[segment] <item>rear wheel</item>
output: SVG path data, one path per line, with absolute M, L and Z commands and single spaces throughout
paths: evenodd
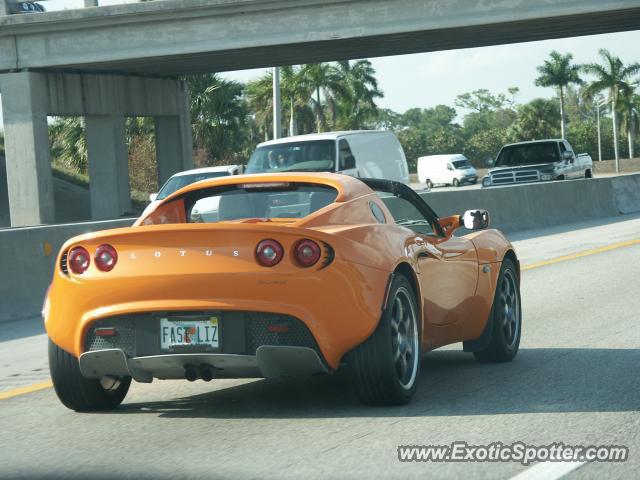
M 431 180 L 429 179 L 427 179 L 426 182 L 426 184 L 429 189 L 433 188 L 433 184 Z
M 460 185 L 460 183 L 458 179 L 454 179 L 452 185 L 455 187 L 459 187 Z
M 353 356 L 353 382 L 355 393 L 363 403 L 370 405 L 400 405 L 408 403 L 414 395 L 416 390 L 421 360 L 420 321 L 414 292 L 410 283 L 403 275 L 397 275 L 392 282 L 386 308 L 383 312 L 378 327 L 368 340 L 355 349 Z
M 588 168 L 585 172 L 585 178 L 593 178 L 593 175 L 591 170 L 589 169 Z
M 492 321 L 492 334 L 488 345 L 483 350 L 474 352 L 475 358 L 481 362 L 504 362 L 511 361 L 517 354 L 520 340 L 522 319 L 521 310 L 521 303 L 517 270 L 513 261 L 506 258 L 503 262 L 497 286 L 489 321 Z
M 97 380 L 84 378 L 80 371 L 78 360 L 49 340 L 49 363 L 51 376 L 56 393 L 61 402 L 69 409 L 81 411 L 107 410 L 116 408 L 124 399 L 132 382 L 130 377 L 117 378 L 107 377 Z

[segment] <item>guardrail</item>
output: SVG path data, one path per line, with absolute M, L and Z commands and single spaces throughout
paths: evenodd
M 615 177 L 565 181 L 471 190 L 441 191 L 435 190 L 422 194 L 438 214 L 445 216 L 462 212 L 472 208 L 484 208 L 490 212 L 492 225 L 508 233 L 567 224 L 640 211 L 640 174 Z M 45 291 L 51 280 L 57 252 L 67 238 L 86 232 L 131 225 L 132 219 L 10 229 L 0 229 L 0 322 L 39 316 Z

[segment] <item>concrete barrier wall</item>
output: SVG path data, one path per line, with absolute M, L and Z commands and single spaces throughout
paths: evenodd
M 440 216 L 458 214 L 472 208 L 484 208 L 490 212 L 492 225 L 508 233 L 572 223 L 580 221 L 608 217 L 640 211 L 640 174 L 623 176 L 484 189 L 463 189 L 452 191 L 433 191 L 421 194 Z M 0 322 L 17 319 L 33 317 L 39 315 L 45 291 L 51 280 L 56 255 L 63 242 L 73 236 L 87 232 L 130 225 L 133 219 L 11 229 L 0 229 Z
M 45 292 L 52 278 L 55 259 L 62 244 L 68 239 L 76 235 L 104 229 L 129 226 L 134 222 L 133 218 L 120 220 L 6 229 L 0 229 L 0 318 L 0 322 L 26 318 L 32 318 L 40 314 Z
M 615 177 L 587 179 L 471 190 L 440 191 L 436 188 L 422 195 L 432 208 L 441 216 L 463 213 L 466 209 L 483 208 L 490 212 L 492 226 L 508 233 L 560 225 L 640 211 L 640 174 Z

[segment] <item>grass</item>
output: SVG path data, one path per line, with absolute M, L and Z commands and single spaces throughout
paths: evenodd
M 88 189 L 90 188 L 89 175 L 78 172 L 73 169 L 66 166 L 54 163 L 52 165 L 52 172 L 54 176 L 72 184 Z M 132 207 L 137 210 L 143 210 L 149 202 L 149 197 L 148 193 L 132 190 L 131 190 L 130 194 L 132 202 Z

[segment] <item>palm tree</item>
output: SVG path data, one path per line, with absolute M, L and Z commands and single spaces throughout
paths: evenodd
M 272 71 L 269 70 L 257 80 L 251 81 L 247 84 L 246 91 L 249 107 L 255 115 L 255 121 L 264 135 L 265 141 L 269 139 L 269 133 L 273 120 L 273 78 Z
M 239 161 L 243 153 L 248 115 L 247 107 L 243 99 L 244 86 L 240 82 L 224 80 L 214 74 L 190 76 L 186 78 L 190 94 L 190 106 L 194 143 L 205 150 L 211 157 L 214 163 Z
M 369 121 L 376 120 L 378 114 L 378 110 L 375 99 L 383 97 L 383 93 L 379 90 L 374 68 L 369 60 L 360 60 L 353 63 L 349 61 L 337 61 L 337 71 L 346 88 L 347 95 L 338 97 L 338 107 L 339 127 L 345 129 L 356 129 L 363 128 Z
M 85 133 L 85 128 L 83 118 L 79 117 L 61 117 L 56 119 L 50 128 L 51 148 L 53 157 L 64 165 L 80 173 L 87 173 L 88 169 L 88 157 Z
M 612 114 L 614 148 L 616 164 L 616 172 L 619 172 L 618 128 L 618 124 L 617 113 L 619 100 L 621 95 L 630 95 L 631 85 L 627 82 L 640 73 L 640 63 L 635 63 L 625 66 L 619 57 L 615 56 L 605 49 L 600 49 L 599 53 L 603 61 L 603 64 L 594 63 L 583 65 L 582 69 L 587 73 L 595 76 L 597 78 L 585 88 L 584 94 L 587 96 L 592 96 L 604 90 L 608 90 Z
M 634 148 L 635 138 L 640 129 L 640 95 L 636 94 L 631 87 L 630 91 L 631 95 L 621 95 L 620 100 L 619 110 L 620 116 L 620 126 L 622 130 L 627 133 L 629 157 L 631 159 L 635 157 Z
M 560 102 L 561 134 L 562 138 L 565 138 L 564 92 L 565 88 L 571 84 L 581 84 L 583 83 L 579 76 L 580 66 L 570 64 L 573 58 L 572 54 L 563 55 L 554 50 L 550 54 L 550 59 L 544 61 L 543 65 L 536 67 L 540 75 L 535 81 L 536 86 L 549 87 L 555 87 L 558 89 Z
M 335 66 L 328 63 L 319 63 L 317 64 L 307 64 L 302 66 L 302 84 L 311 92 L 310 99 L 312 108 L 316 117 L 317 132 L 321 132 L 328 124 L 325 111 L 325 106 L 322 102 L 322 97 L 324 97 L 328 111 L 334 121 L 336 116 L 336 96 L 346 97 L 348 92 Z
M 308 104 L 311 95 L 309 90 L 305 84 L 304 76 L 301 68 L 296 66 L 285 66 L 281 68 L 281 87 L 282 95 L 288 105 L 289 111 L 289 136 L 297 135 L 297 110 Z

